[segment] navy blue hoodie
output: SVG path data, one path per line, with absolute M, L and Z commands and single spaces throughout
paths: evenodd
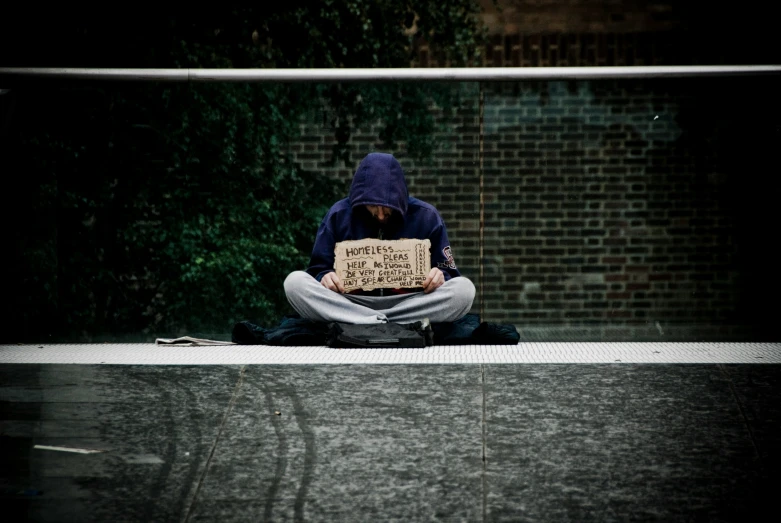
M 403 170 L 393 155 L 382 153 L 371 153 L 365 157 L 356 170 L 348 197 L 335 203 L 320 223 L 307 272 L 319 281 L 329 272 L 333 272 L 335 257 L 334 253 L 335 243 L 342 241 L 375 238 L 390 240 L 403 239 L 429 239 L 431 243 L 431 265 L 441 269 L 446 280 L 460 276 L 453 259 L 445 225 L 438 211 L 430 204 L 409 196 Z M 367 211 L 366 205 L 384 206 L 395 210 L 386 224 L 381 224 Z

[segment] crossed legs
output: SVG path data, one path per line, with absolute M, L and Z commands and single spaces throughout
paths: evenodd
M 348 323 L 352 324 L 393 323 L 410 323 L 426 318 L 433 323 L 454 321 L 466 315 L 471 308 L 475 293 L 475 288 L 472 282 L 464 277 L 451 278 L 433 292 L 426 294 L 422 292 L 387 296 L 361 296 L 338 293 L 325 288 L 314 277 L 303 271 L 295 271 L 286 278 L 284 285 L 287 298 L 293 308 L 303 317 L 314 321 Z

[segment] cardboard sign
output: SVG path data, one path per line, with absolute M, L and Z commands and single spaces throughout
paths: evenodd
M 430 258 L 430 241 L 413 239 L 393 240 L 363 239 L 365 240 L 337 242 L 335 248 L 335 270 L 347 292 L 357 289 L 370 290 L 378 288 L 419 288 L 431 269 Z

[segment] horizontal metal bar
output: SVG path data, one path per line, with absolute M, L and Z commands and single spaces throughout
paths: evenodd
M 550 80 L 605 79 L 610 78 L 646 78 L 763 75 L 781 74 L 781 65 L 721 65 L 717 66 L 627 66 L 605 67 L 530 67 L 442 68 L 410 68 L 300 69 L 114 69 L 80 68 L 0 68 L 0 82 L 17 80 L 75 79 L 139 81 L 194 82 L 339 82 L 362 81 L 485 81 Z
M 85 79 L 94 80 L 152 81 L 189 82 L 189 69 L 126 69 L 78 68 L 0 68 L 0 81 L 23 80 Z

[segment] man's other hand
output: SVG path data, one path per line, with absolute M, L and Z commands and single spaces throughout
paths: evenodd
M 425 280 L 423 281 L 422 286 L 425 293 L 429 293 L 433 291 L 439 287 L 444 284 L 445 280 L 443 272 L 434 266 L 431 270 Z
M 344 293 L 345 291 L 344 287 L 341 280 L 335 272 L 329 272 L 323 276 L 320 283 L 325 287 L 330 290 L 340 293 Z

